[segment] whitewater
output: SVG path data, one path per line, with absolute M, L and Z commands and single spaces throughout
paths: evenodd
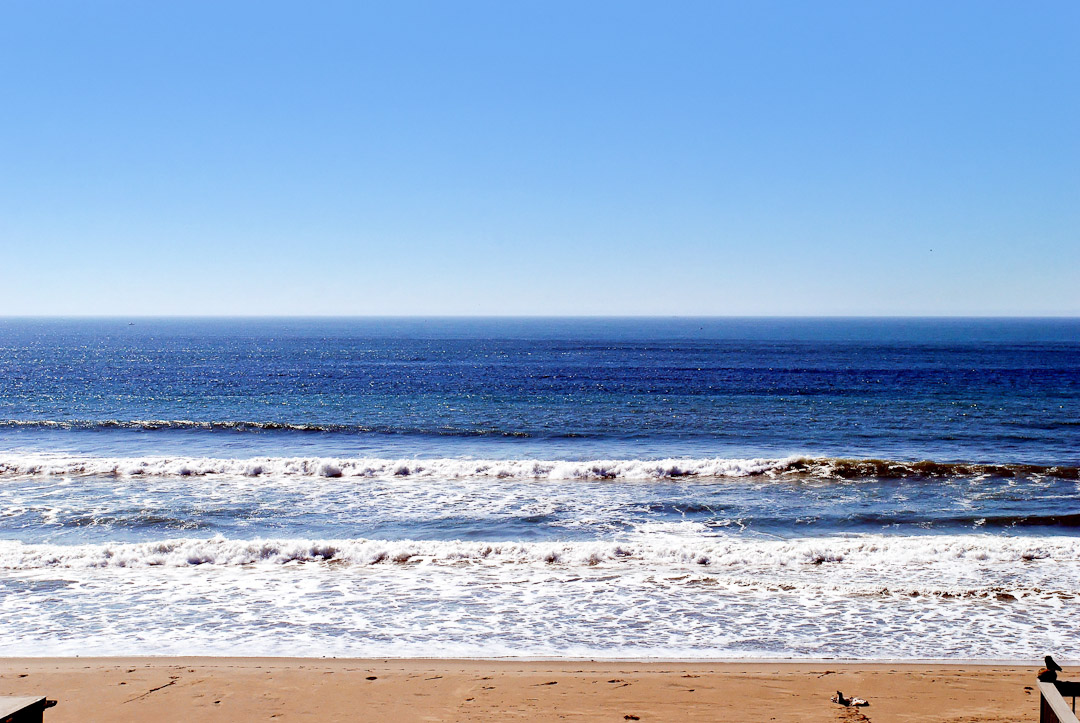
M 201 457 L 77 457 L 53 453 L 0 456 L 0 476 L 157 476 L 332 477 L 417 477 L 431 479 L 453 479 L 470 478 L 558 480 L 713 478 L 756 476 L 794 476 L 827 478 L 931 476 L 935 477 L 1012 476 L 1033 475 L 1077 480 L 1080 468 L 1068 465 L 940 463 L 929 460 L 907 461 L 868 459 L 838 459 L 792 456 L 776 459 L 687 458 L 608 460 L 472 459 L 286 458 L 262 457 L 243 459 L 224 459 Z
M 1068 615 L 1080 588 L 1077 542 L 1057 539 L 989 540 L 978 535 L 922 540 L 882 538 L 706 543 L 677 540 L 611 544 L 498 543 L 356 540 L 339 541 L 188 539 L 153 543 L 66 546 L 1 544 L 5 621 L 0 642 L 13 655 L 37 655 L 46 643 L 51 653 L 226 654 L 447 656 L 758 657 L 820 658 L 824 657 L 1014 659 L 1040 647 L 1063 645 L 1080 633 L 1076 617 Z

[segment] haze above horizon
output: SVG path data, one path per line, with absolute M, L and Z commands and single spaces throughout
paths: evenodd
M 319 4 L 255 3 L 9 3 L 0 8 L 0 94 L 0 253 L 6 273 L 0 290 L 2 316 L 1079 316 L 1080 300 L 1080 101 L 1072 75 L 1080 63 L 1080 6 L 1075 3 L 893 2 L 870 4 L 839 0 L 823 4 L 691 2 L 668 6 L 629 2 Z

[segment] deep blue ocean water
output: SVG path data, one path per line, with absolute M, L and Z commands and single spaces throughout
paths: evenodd
M 17 652 L 543 656 L 1027 658 L 1080 632 L 1073 610 L 1080 591 L 1080 319 L 0 319 L 0 643 Z

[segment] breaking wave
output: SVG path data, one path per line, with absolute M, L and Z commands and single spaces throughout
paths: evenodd
M 891 461 L 887 460 L 794 457 L 778 458 L 687 458 L 572 461 L 523 459 L 511 460 L 481 460 L 452 458 L 418 459 L 294 457 L 220 458 L 197 457 L 91 457 L 56 454 L 28 454 L 0 457 L 0 477 L 55 476 L 174 477 L 196 476 L 374 478 L 408 477 L 424 479 L 611 480 L 641 480 L 695 478 L 705 479 L 747 477 L 838 479 L 880 479 L 974 477 L 1050 477 L 1073 480 L 1080 479 L 1080 467 L 1058 466 Z
M 975 570 L 994 565 L 1021 565 L 1042 561 L 1075 565 L 1080 561 L 1080 538 L 1007 538 L 978 535 L 944 536 L 898 537 L 879 536 L 811 538 L 790 540 L 678 539 L 644 541 L 506 542 L 347 539 L 341 540 L 258 539 L 238 540 L 218 536 L 206 539 L 184 538 L 150 542 L 65 545 L 0 541 L 0 569 L 161 567 L 279 565 L 294 563 L 333 563 L 355 565 L 531 565 L 577 567 L 643 565 L 658 569 L 691 567 L 752 573 L 764 570 L 798 569 L 827 565 L 852 573 L 867 571 L 877 576 L 883 566 L 913 569 L 935 566 Z

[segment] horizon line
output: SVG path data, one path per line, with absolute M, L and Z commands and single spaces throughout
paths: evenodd
M 842 320 L 916 320 L 925 319 L 960 320 L 1080 320 L 1080 314 L 848 314 L 592 314 L 218 314 L 0 314 L 0 320 L 35 319 L 45 320 L 182 319 L 192 320 L 233 319 L 267 320 L 280 319 L 342 320 L 377 319 L 496 319 L 504 320 L 551 319 L 581 320 L 618 319 L 681 319 L 716 320 L 731 319 Z

